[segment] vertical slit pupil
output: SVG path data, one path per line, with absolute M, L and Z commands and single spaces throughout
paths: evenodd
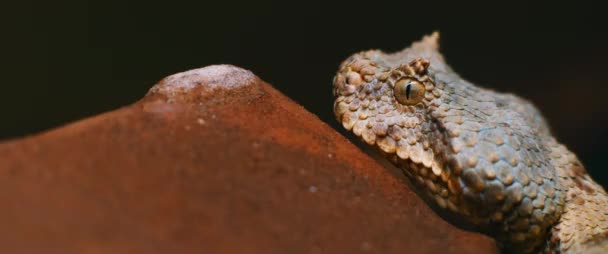
M 411 89 L 412 85 L 410 84 L 409 83 L 406 87 L 406 97 L 409 101 L 410 97 Z

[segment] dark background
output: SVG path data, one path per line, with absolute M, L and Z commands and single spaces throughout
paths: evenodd
M 223 1 L 169 1 L 162 3 L 151 1 L 26 1 L 3 6 L 0 18 L 2 36 L 0 42 L 1 64 L 0 139 L 9 139 L 34 133 L 129 104 L 141 98 L 156 81 L 170 74 L 211 64 L 228 63 L 249 69 L 331 125 L 337 127 L 332 114 L 331 80 L 340 62 L 354 52 L 372 48 L 381 48 L 388 51 L 399 50 L 435 30 L 441 31 L 441 48 L 448 62 L 464 77 L 477 84 L 518 94 L 533 101 L 545 115 L 559 139 L 577 153 L 593 176 L 604 185 L 608 186 L 608 159 L 604 154 L 608 149 L 608 115 L 606 61 L 608 57 L 608 35 L 605 18 L 605 8 L 580 1 L 561 4 L 556 1 L 532 4 L 509 1 L 501 5 L 489 1 L 476 3 L 423 1 L 376 2 L 252 1 L 233 2 Z

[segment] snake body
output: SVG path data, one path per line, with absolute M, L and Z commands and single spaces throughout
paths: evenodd
M 388 54 L 378 50 L 365 51 L 353 55 L 342 63 L 334 79 L 334 113 L 340 123 L 366 143 L 375 147 L 394 164 L 401 168 L 423 194 L 441 208 L 479 227 L 490 229 L 491 234 L 506 251 L 518 253 L 608 253 L 608 196 L 603 188 L 592 180 L 575 154 L 556 141 L 539 111 L 530 102 L 511 94 L 505 94 L 482 88 L 464 80 L 447 65 L 438 50 L 438 33 L 433 33 L 400 52 Z

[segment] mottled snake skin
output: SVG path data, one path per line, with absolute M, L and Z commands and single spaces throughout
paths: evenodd
M 460 77 L 445 62 L 438 50 L 438 34 L 436 33 L 399 52 L 390 55 L 378 50 L 363 51 L 350 57 L 342 63 L 334 79 L 334 112 L 339 122 L 366 143 L 375 147 L 394 164 L 400 167 L 425 196 L 438 206 L 481 228 L 486 228 L 507 252 L 524 253 L 542 252 L 549 253 L 608 253 L 608 197 L 604 189 L 592 180 L 577 157 L 564 146 L 556 141 L 540 113 L 531 103 L 514 95 L 499 93 L 473 85 Z

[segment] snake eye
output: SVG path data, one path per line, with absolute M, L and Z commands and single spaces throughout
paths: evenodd
M 419 82 L 415 80 L 407 79 L 402 79 L 397 81 L 394 87 L 394 95 L 397 101 L 402 104 L 407 105 L 414 105 L 420 102 L 424 98 L 425 90 L 424 85 Z

